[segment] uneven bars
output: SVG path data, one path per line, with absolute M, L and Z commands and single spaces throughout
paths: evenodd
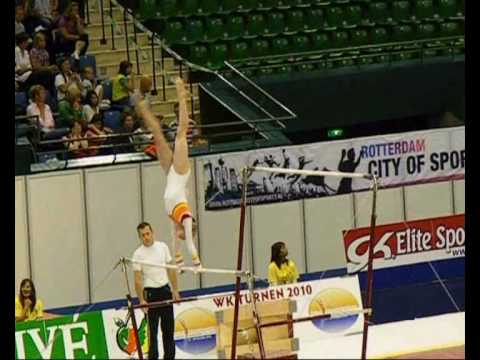
M 298 175 L 323 176 L 328 176 L 354 178 L 360 178 L 368 180 L 373 180 L 373 176 L 371 174 L 361 173 L 353 173 L 333 171 L 324 171 L 304 170 L 290 169 L 271 167 L 247 167 L 249 172 L 254 171 L 260 171 L 274 173 L 294 174 Z
M 238 276 L 243 276 L 247 277 L 251 275 L 249 271 L 239 271 L 227 269 L 206 268 L 200 267 L 180 266 L 168 264 L 157 264 L 141 261 L 136 261 L 132 259 L 127 258 L 123 258 L 119 261 L 125 261 L 134 264 L 134 263 L 144 265 L 168 269 L 179 270 L 183 270 L 195 273 L 207 273 L 228 274 Z

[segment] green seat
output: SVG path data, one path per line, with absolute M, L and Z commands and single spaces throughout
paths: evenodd
M 274 55 L 279 55 L 288 54 L 290 51 L 289 42 L 287 38 L 282 36 L 278 36 L 278 37 L 273 38 L 271 44 L 271 54 Z
M 305 23 L 303 11 L 299 10 L 289 10 L 287 13 L 286 22 L 285 33 L 290 34 L 298 32 L 303 30 L 304 28 L 304 23 Z
M 138 13 L 140 16 L 142 20 L 146 20 L 153 19 L 156 17 L 157 9 L 158 11 L 155 0 L 144 0 L 139 3 Z
M 210 44 L 209 48 L 207 65 L 212 69 L 220 69 L 224 67 L 224 61 L 227 59 L 228 55 L 228 49 L 227 44 L 223 43 L 219 42 L 221 43 L 214 43 Z
M 263 57 L 268 55 L 270 50 L 269 47 L 269 42 L 266 40 L 262 38 L 259 38 L 251 40 L 250 46 L 251 56 L 254 57 Z
M 465 8 L 464 6 L 465 2 L 464 0 L 460 0 L 459 3 L 458 8 L 457 15 L 464 16 L 465 12 Z
M 435 25 L 431 23 L 423 23 L 418 25 L 417 30 L 417 38 L 422 39 L 431 39 L 437 36 L 437 33 Z
M 311 51 L 311 45 L 308 36 L 303 34 L 297 34 L 292 36 L 291 41 L 291 48 L 292 52 L 299 53 Z
M 333 29 L 341 26 L 344 20 L 344 12 L 342 8 L 340 7 L 329 7 L 328 9 L 327 7 L 326 17 L 326 21 L 325 26 L 328 30 L 329 28 Z
M 324 32 L 317 32 L 313 34 L 311 34 L 310 38 L 312 46 L 312 49 L 316 51 L 329 49 L 331 46 L 330 40 L 328 34 Z
M 184 43 L 193 43 L 201 40 L 204 35 L 204 27 L 203 23 L 200 19 L 196 18 L 187 18 L 185 24 L 185 35 L 182 39 Z
M 389 33 L 387 29 L 383 27 L 376 27 L 371 30 L 371 31 L 370 35 L 372 44 L 379 44 L 388 43 L 390 39 L 389 38 Z
M 311 4 L 309 0 L 290 0 L 290 2 L 291 6 L 298 7 L 309 7 Z
M 310 31 L 321 29 L 323 28 L 324 18 L 324 13 L 322 9 L 317 7 L 313 7 L 304 11 L 305 17 L 305 22 L 306 30 L 312 30 Z
M 394 1 L 392 4 L 392 16 L 394 21 L 397 22 L 408 22 L 412 20 L 412 16 L 410 2 L 405 0 L 401 0 L 399 1 Z
M 434 17 L 434 13 L 435 13 L 433 4 L 433 0 L 418 0 L 416 1 L 415 12 L 415 17 L 420 20 L 431 19 Z
M 177 1 L 175 0 L 163 0 L 160 2 L 159 9 L 162 17 L 169 17 L 176 16 L 179 14 L 180 10 L 177 6 Z
M 310 63 L 305 63 L 297 65 L 297 71 L 302 72 L 304 72 L 315 71 L 316 69 L 315 65 Z
M 446 22 L 441 24 L 440 25 L 440 32 L 441 36 L 447 37 L 448 36 L 455 36 L 462 35 L 463 32 L 459 22 Z
M 379 24 L 383 24 L 388 22 L 388 18 L 390 17 L 388 5 L 385 1 L 374 1 L 376 2 L 369 3 L 368 6 L 368 20 L 371 22 Z
M 353 29 L 355 30 L 351 30 L 351 42 L 352 46 L 360 46 L 367 45 L 369 42 L 368 31 L 364 29 Z
M 258 9 L 269 9 L 276 8 L 278 3 L 278 1 L 276 0 L 259 0 L 258 7 Z
M 456 0 L 438 0 L 438 7 L 437 12 L 441 18 L 447 18 L 456 16 L 457 14 L 458 9 L 457 8 L 457 4 Z
M 172 44 L 174 44 L 179 43 L 183 41 L 182 39 L 184 35 L 184 28 L 183 23 L 179 20 L 170 20 L 165 22 L 165 29 L 163 34 L 165 39 L 166 39 L 167 43 Z
M 248 43 L 244 41 L 236 41 L 231 43 L 229 54 L 229 59 L 238 60 L 244 59 L 248 57 L 250 57 L 249 52 Z
M 218 40 L 222 38 L 224 33 L 224 27 L 223 18 L 219 16 L 212 16 L 210 17 L 206 17 L 205 20 L 205 27 L 204 40 L 209 41 L 214 41 Z
M 412 26 L 408 24 L 403 24 L 405 25 L 398 25 L 393 28 L 392 36 L 392 40 L 401 42 L 404 41 L 410 41 L 414 39 L 413 33 L 414 34 L 413 28 Z
M 271 67 L 263 67 L 257 70 L 257 76 L 265 76 L 272 75 L 274 73 L 274 69 Z
M 199 6 L 199 0 L 183 0 L 181 3 L 181 8 L 180 10 L 182 14 L 187 15 L 194 15 L 198 13 L 202 13 L 203 11 L 202 7 Z
M 285 18 L 283 13 L 279 12 L 270 12 L 267 16 L 267 24 L 265 34 L 268 35 L 277 35 L 283 33 L 285 29 Z
M 207 63 L 209 57 L 208 50 L 206 46 L 201 44 L 195 44 L 190 47 L 189 46 L 190 56 L 188 60 L 195 64 L 205 66 Z
M 237 6 L 238 11 L 246 11 L 255 10 L 257 9 L 259 5 L 257 0 L 241 0 L 239 3 L 238 8 Z
M 288 74 L 293 72 L 294 70 L 293 66 L 288 64 L 284 64 L 276 68 L 276 73 L 279 74 Z
M 222 7 L 222 11 L 225 12 L 232 12 L 237 11 L 240 5 L 241 0 L 221 0 Z
M 201 9 L 202 7 L 202 12 L 205 14 L 212 14 L 217 13 L 219 12 L 221 8 L 220 6 L 221 0 L 202 0 Z
M 351 5 L 346 7 L 344 17 L 344 24 L 347 26 L 355 26 L 360 25 L 360 24 L 362 20 L 362 8 L 358 5 Z
M 332 47 L 335 48 L 344 48 L 348 46 L 349 44 L 349 37 L 347 32 L 345 31 L 334 31 L 332 35 Z
M 245 28 L 244 19 L 242 16 L 238 15 L 234 15 L 230 16 L 226 16 L 225 21 L 225 28 L 226 30 L 223 35 L 224 39 L 236 39 L 242 37 L 244 34 Z
M 253 14 L 249 14 L 246 18 L 246 36 L 249 37 L 255 37 L 263 35 L 265 31 L 266 26 L 266 22 L 265 17 L 262 13 L 251 13 Z

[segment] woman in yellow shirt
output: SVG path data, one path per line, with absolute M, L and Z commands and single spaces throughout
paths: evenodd
M 41 300 L 36 298 L 36 292 L 35 287 L 33 283 L 30 279 L 25 279 L 21 281 L 19 295 L 15 300 L 15 321 L 27 321 L 36 320 L 43 317 L 43 304 Z
M 293 283 L 297 282 L 299 276 L 297 268 L 294 262 L 287 258 L 288 250 L 283 242 L 277 242 L 271 246 L 271 261 L 269 265 L 268 272 L 268 279 L 270 285 L 280 285 Z

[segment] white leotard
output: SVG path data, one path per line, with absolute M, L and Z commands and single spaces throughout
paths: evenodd
M 175 170 L 172 164 L 167 175 L 167 182 L 164 194 L 165 209 L 166 209 L 168 215 L 171 215 L 176 205 L 183 202 L 187 202 L 187 185 L 190 174 L 190 170 L 186 173 L 182 175 L 178 174 Z

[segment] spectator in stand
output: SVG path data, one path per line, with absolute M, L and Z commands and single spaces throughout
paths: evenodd
M 89 141 L 90 148 L 89 153 L 92 155 L 105 155 L 109 153 L 109 151 L 98 149 L 94 147 L 105 145 L 108 143 L 107 138 L 100 137 L 114 133 L 112 130 L 104 126 L 103 114 L 96 114 L 92 119 L 90 123 L 86 132 L 86 136 Z
M 144 99 L 150 107 L 151 105 L 150 93 L 152 86 L 152 80 L 150 76 L 144 75 L 140 78 L 140 81 L 139 88 L 135 90 L 130 100 L 131 104 L 133 107 L 135 106 L 137 101 Z
M 174 106 L 175 119 L 171 121 L 168 125 L 167 140 L 174 142 L 178 125 L 179 113 L 179 105 L 177 101 Z M 196 138 L 201 135 L 200 129 L 196 128 L 197 124 L 192 118 L 189 118 L 188 125 L 189 123 L 189 128 L 187 132 L 187 138 L 188 146 L 191 147 L 194 143 Z
M 63 140 L 77 140 L 69 142 L 65 143 L 65 145 L 69 151 L 69 157 L 78 158 L 84 157 L 89 155 L 89 151 L 88 149 L 89 145 L 88 140 L 83 132 L 83 127 L 82 122 L 78 120 L 74 120 L 70 132 L 67 136 L 63 137 Z
M 99 99 L 98 96 L 95 91 L 91 90 L 87 92 L 86 99 L 86 103 L 83 107 L 83 112 L 87 123 L 90 123 L 92 119 L 95 115 L 100 113 Z
M 57 91 L 57 100 L 60 101 L 65 98 L 66 92 L 71 85 L 76 85 L 81 91 L 82 87 L 79 74 L 72 71 L 70 61 L 68 57 L 63 57 L 65 58 L 60 58 L 58 65 L 60 69 L 60 73 L 56 75 L 55 80 L 55 87 Z
M 92 66 L 86 66 L 82 72 L 82 96 L 88 101 L 87 94 L 88 92 L 94 90 L 98 97 L 98 102 L 101 103 L 103 99 L 103 89 L 102 85 L 98 84 L 95 75 L 94 70 Z
M 50 28 L 52 24 L 51 12 L 50 7 L 50 0 L 26 0 L 25 3 L 25 25 L 28 33 L 33 34 L 40 30 L 46 30 Z
M 58 44 L 58 50 L 63 53 L 69 55 L 73 54 L 74 57 L 78 60 L 79 56 L 84 55 L 88 48 L 89 43 L 89 39 L 88 35 L 85 31 L 84 23 L 79 14 L 79 6 L 77 2 L 72 2 L 66 9 L 64 14 L 59 21 L 58 25 L 60 32 L 60 38 Z
M 77 120 L 85 124 L 84 116 L 82 111 L 81 98 L 81 93 L 76 85 L 70 85 L 67 91 L 65 98 L 60 101 L 58 105 L 58 123 L 59 127 L 67 127 L 72 128 L 73 122 Z
M 128 134 L 130 135 L 121 136 L 117 137 L 115 143 L 118 144 L 130 144 L 129 146 L 125 146 L 118 147 L 116 151 L 119 153 L 130 153 L 135 152 L 135 148 L 133 144 L 133 140 L 132 135 L 135 129 L 135 123 L 136 123 L 134 114 L 130 111 L 127 110 L 122 113 L 121 122 L 121 128 L 116 132 L 119 134 Z
M 120 63 L 119 67 L 119 71 L 117 75 L 113 78 L 112 83 L 112 104 L 122 106 L 130 106 L 130 96 L 135 90 L 134 76 L 132 73 L 132 63 L 125 60 Z
M 134 135 L 132 136 L 133 140 L 133 142 L 135 145 L 135 150 L 138 152 L 142 152 L 149 146 L 152 141 L 153 143 L 153 136 L 150 132 L 144 121 L 140 118 L 140 126 L 134 131 Z
M 32 73 L 32 68 L 29 55 L 27 48 L 29 43 L 29 35 L 25 33 L 21 33 L 16 36 L 16 40 L 17 46 L 15 49 L 15 79 L 18 84 L 21 90 L 27 90 L 29 85 L 28 81 Z
M 23 23 L 25 15 L 24 10 L 24 6 L 22 5 L 16 5 L 15 10 L 15 34 L 16 36 L 22 33 L 25 33 L 26 31 L 25 27 Z
M 43 302 L 37 298 L 36 293 L 35 287 L 31 279 L 22 279 L 20 286 L 20 290 L 18 296 L 15 300 L 15 321 L 19 322 L 22 321 L 29 321 L 41 319 L 44 315 L 43 310 Z
M 270 285 L 282 285 L 287 284 L 296 283 L 299 277 L 298 271 L 295 263 L 287 258 L 288 254 L 288 250 L 284 242 L 275 242 L 271 247 L 271 260 L 268 269 L 268 280 Z
M 38 124 L 41 131 L 45 133 L 49 132 L 55 128 L 55 122 L 49 105 L 45 103 L 46 95 L 46 91 L 44 87 L 40 85 L 34 85 L 30 90 L 31 97 L 32 101 L 27 108 L 27 116 L 38 116 Z M 31 119 L 32 123 L 37 124 L 35 119 Z
M 46 40 L 45 35 L 41 33 L 37 33 L 34 37 L 32 50 L 31 48 L 30 53 L 30 58 L 33 72 L 38 74 L 46 80 L 48 80 L 48 84 L 44 84 L 47 89 L 53 93 L 54 87 L 54 83 L 55 75 L 58 71 L 58 67 L 55 65 L 50 65 L 50 59 L 48 51 L 46 49 Z

